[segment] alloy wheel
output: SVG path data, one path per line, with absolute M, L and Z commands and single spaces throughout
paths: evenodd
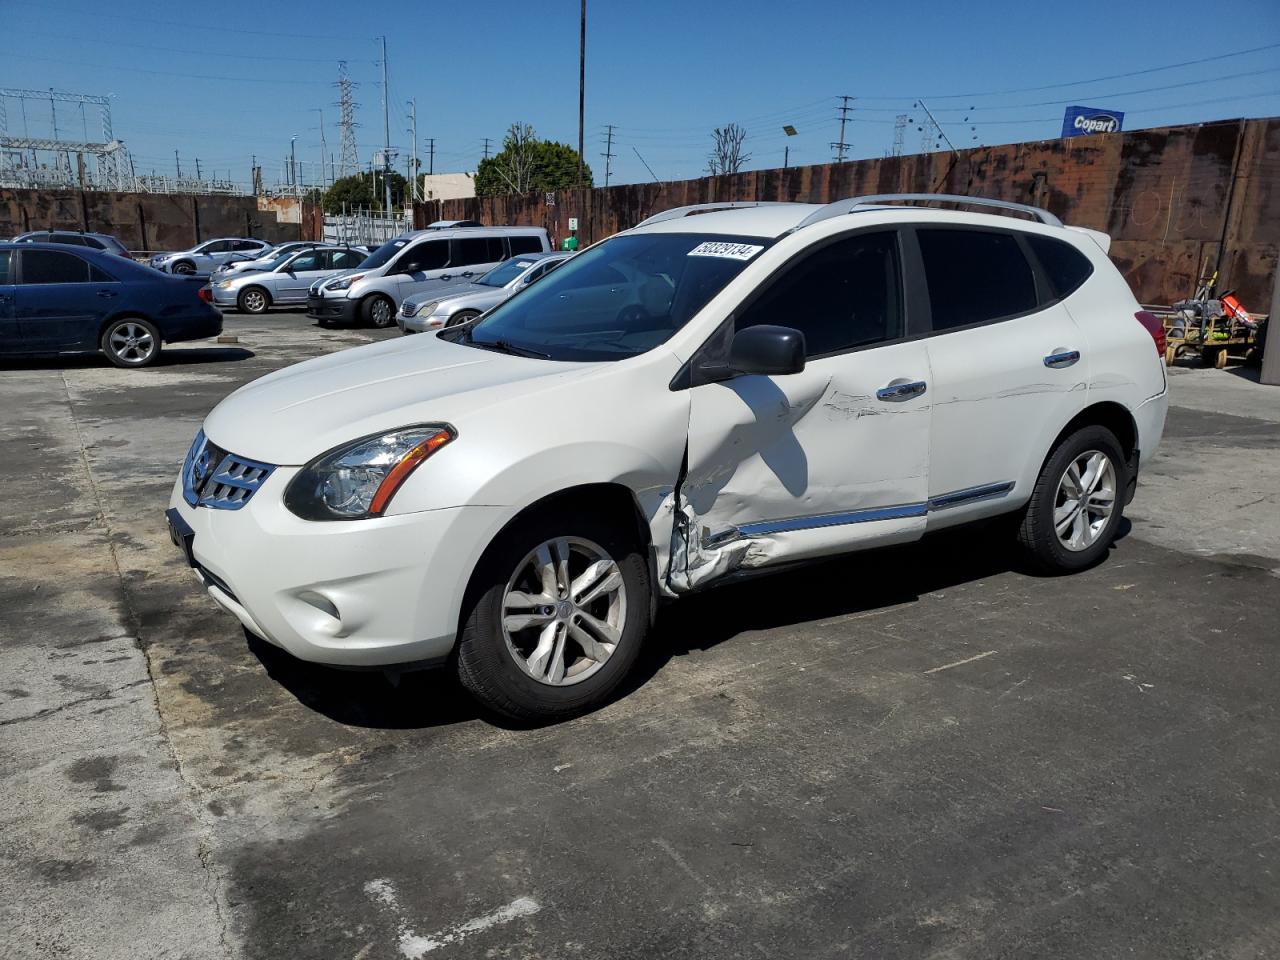
M 1082 551 L 1093 545 L 1104 532 L 1114 511 L 1117 493 L 1115 467 L 1108 455 L 1096 450 L 1089 450 L 1075 457 L 1067 467 L 1060 479 L 1055 498 L 1054 515 L 1054 528 L 1059 541 L 1065 548 L 1074 552 Z
M 265 295 L 261 291 L 255 290 L 249 290 L 244 295 L 244 304 L 247 311 L 254 313 L 260 312 L 265 309 L 266 305 Z
M 370 308 L 370 316 L 374 325 L 378 327 L 384 327 L 390 324 L 392 317 L 390 304 L 386 300 L 379 298 L 373 302 Z
M 114 355 L 122 361 L 132 365 L 142 364 L 151 358 L 156 348 L 155 338 L 143 325 L 133 322 L 124 322 L 113 328 L 108 337 L 108 342 Z
M 627 599 L 624 579 L 616 561 L 599 545 L 583 538 L 559 538 L 543 542 L 521 561 L 507 585 L 502 598 L 502 628 L 508 651 L 521 669 L 534 680 L 552 686 L 565 686 L 581 682 L 597 672 L 616 650 L 626 623 Z

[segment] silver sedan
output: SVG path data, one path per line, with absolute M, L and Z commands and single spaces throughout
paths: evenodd
M 341 247 L 316 247 L 309 249 L 287 252 L 258 268 L 241 270 L 212 284 L 213 302 L 221 307 L 234 307 L 244 312 L 256 314 L 264 313 L 273 305 L 305 304 L 310 285 L 357 266 L 368 256 L 363 250 Z
M 467 322 L 502 302 L 548 273 L 571 257 L 572 253 L 538 253 L 511 257 L 473 282 L 454 285 L 442 290 L 429 291 L 405 298 L 396 319 L 405 334 L 432 330 Z

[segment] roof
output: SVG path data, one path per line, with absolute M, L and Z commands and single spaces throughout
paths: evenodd
M 691 232 L 732 235 L 777 237 L 798 225 L 806 217 L 820 209 L 822 205 L 795 203 L 778 203 L 760 206 L 746 206 L 692 214 L 642 226 L 646 232 Z

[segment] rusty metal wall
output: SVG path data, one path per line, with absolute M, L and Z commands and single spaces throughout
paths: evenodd
M 66 229 L 113 234 L 132 250 L 180 250 L 207 239 L 223 236 L 252 236 L 273 242 L 320 238 L 316 209 L 291 198 L 267 202 L 256 197 L 102 192 L 70 190 L 30 190 L 0 189 L 0 237 L 9 237 L 31 230 Z
M 897 192 L 949 192 L 1034 203 L 1046 207 L 1068 223 L 1103 230 L 1113 237 L 1111 255 L 1143 303 L 1168 303 L 1192 293 L 1199 271 L 1222 251 L 1220 289 L 1235 288 L 1248 308 L 1263 313 L 1269 304 L 1280 242 L 1280 118 L 1228 121 L 972 149 L 956 155 L 939 153 L 747 173 L 662 184 L 635 184 L 588 190 L 580 203 L 574 192 L 450 200 L 423 205 L 414 222 L 472 217 L 484 223 L 543 225 L 557 242 L 568 234 L 568 218 L 579 217 L 581 238 L 589 243 L 632 226 L 651 213 L 681 205 L 722 200 L 782 200 L 821 203 L 861 194 Z

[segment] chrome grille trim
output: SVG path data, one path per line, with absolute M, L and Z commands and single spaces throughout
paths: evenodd
M 237 510 L 243 507 L 273 472 L 276 466 L 241 457 L 224 450 L 211 442 L 201 430 L 197 435 L 184 461 L 182 472 L 183 499 L 191 506 L 203 506 L 213 509 Z

